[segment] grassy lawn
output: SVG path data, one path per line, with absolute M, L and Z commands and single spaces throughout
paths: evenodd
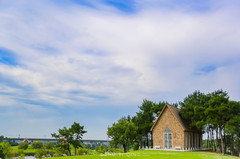
M 228 155 L 223 156 L 219 154 L 207 152 L 186 152 L 166 151 L 160 151 L 152 150 L 144 151 L 140 150 L 142 151 L 137 151 L 124 154 L 113 154 L 99 155 L 95 155 L 77 156 L 57 157 L 51 159 L 61 159 L 65 158 L 74 159 L 124 159 L 128 158 L 143 159 L 239 159 L 239 157 L 227 156 Z

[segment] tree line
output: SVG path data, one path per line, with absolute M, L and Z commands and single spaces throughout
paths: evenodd
M 224 154 L 230 151 L 232 155 L 238 155 L 240 151 L 240 102 L 236 101 L 230 100 L 229 96 L 227 92 L 222 90 L 218 90 L 206 94 L 199 91 L 195 91 L 183 99 L 183 101 L 175 103 L 169 103 L 166 101 L 161 101 L 157 103 L 145 99 L 139 107 L 138 105 L 139 110 L 135 116 L 122 117 L 118 122 L 109 127 L 107 133 L 112 140 L 111 144 L 116 147 L 120 145 L 124 148 L 124 152 L 126 152 L 132 147 L 137 150 L 140 147 L 152 147 L 152 137 L 150 130 L 154 122 L 165 105 L 165 104 L 169 104 L 179 108 L 180 110 L 180 116 L 187 121 L 190 128 L 196 130 L 201 131 L 207 135 L 206 146 L 212 150 L 212 151 L 217 152 Z

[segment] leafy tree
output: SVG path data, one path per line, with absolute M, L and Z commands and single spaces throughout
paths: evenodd
M 3 151 L 3 148 L 0 144 L 0 158 L 5 159 L 5 155 Z
M 43 145 L 42 141 L 34 141 L 32 144 L 33 149 L 39 149 L 43 148 Z
M 82 141 L 81 141 L 83 134 L 87 132 L 87 131 L 84 130 L 84 126 L 80 126 L 80 124 L 75 122 L 74 123 L 69 130 L 70 130 L 71 136 L 70 141 L 69 139 L 70 144 L 72 144 L 75 149 L 75 154 L 76 156 L 76 152 L 77 148 L 82 147 Z
M 26 150 L 28 147 L 29 146 L 28 143 L 24 142 L 23 142 L 18 145 L 18 149 L 22 149 Z
M 235 144 L 234 140 L 235 138 L 238 142 L 238 139 L 236 138 L 240 138 L 240 102 L 233 101 L 229 101 L 228 104 L 231 111 L 231 116 L 230 120 L 226 123 L 226 129 L 225 131 L 230 134 L 231 138 L 230 140 L 232 141 L 230 143 L 231 147 L 231 154 L 233 155 L 237 155 L 235 154 L 234 153 L 234 144 Z M 239 152 L 240 150 L 240 149 L 238 150 Z M 238 147 L 237 145 L 236 147 Z
M 53 149 L 54 145 L 52 142 L 46 142 L 44 145 L 45 150 L 46 149 L 50 149 L 48 150 Z
M 133 144 L 135 139 L 136 139 L 137 132 L 137 128 L 131 120 L 130 116 L 126 117 L 128 118 L 124 117 L 117 121 L 119 122 L 113 124 L 112 126 L 108 128 L 107 134 L 112 140 L 112 144 L 116 145 L 115 146 L 115 147 L 119 144 L 123 146 L 124 150 L 124 152 L 127 152 L 129 149 L 130 145 L 132 145 Z
M 0 136 L 0 142 L 3 142 L 5 138 L 4 136 Z
M 60 147 L 67 150 L 69 154 L 70 155 L 71 155 L 70 142 L 69 142 L 71 139 L 71 134 L 69 130 L 69 128 L 68 130 L 65 126 L 63 129 L 59 129 L 58 132 L 59 134 L 54 133 L 53 132 L 52 137 L 55 137 L 57 140 L 58 147 Z
M 154 122 L 155 117 L 154 117 L 152 109 L 155 104 L 151 101 L 147 100 L 143 100 L 143 102 L 141 106 L 139 106 L 140 111 L 139 111 L 134 119 L 134 123 L 137 125 L 138 129 L 138 133 L 141 137 L 144 136 L 147 140 L 147 146 L 149 146 L 148 137 L 149 132 L 150 134 L 150 130 Z
M 167 101 L 160 101 L 158 104 L 154 103 L 153 104 L 151 108 L 151 112 L 152 112 L 155 118 L 157 118 L 162 110 L 166 104 L 169 104 Z M 169 105 L 171 105 L 175 107 L 178 107 L 178 104 L 177 103 L 173 103 L 171 104 Z
M 223 155 L 224 153 L 224 149 L 223 136 L 222 134 L 226 124 L 230 119 L 231 117 L 231 110 L 228 103 L 229 99 L 228 93 L 222 90 L 218 90 L 210 94 L 211 97 L 209 101 L 208 99 L 207 105 L 208 103 L 208 107 L 205 111 L 205 113 L 207 117 L 207 122 L 217 126 L 216 136 L 218 136 L 218 127 L 221 141 L 221 150 Z M 217 141 L 217 137 L 216 140 L 216 149 L 218 146 Z
M 183 102 L 180 102 L 181 109 L 180 112 L 180 116 L 184 119 L 190 122 L 189 123 L 190 128 L 195 129 L 201 131 L 205 128 L 206 120 L 206 116 L 204 113 L 207 107 L 207 104 L 206 104 L 209 99 L 209 97 L 203 93 L 200 92 L 200 91 L 196 91 L 186 97 Z
M 3 152 L 5 156 L 5 157 L 9 157 L 9 156 L 11 152 L 11 145 L 7 142 L 1 142 L 0 145 L 2 148 Z
M 80 126 L 80 124 L 75 122 L 74 123 L 68 130 L 65 126 L 63 129 L 59 129 L 58 132 L 59 134 L 54 133 L 51 135 L 57 139 L 58 146 L 64 149 L 68 150 L 69 155 L 71 155 L 71 149 L 70 145 L 74 145 L 73 146 L 75 149 L 75 156 L 76 154 L 76 149 L 81 146 L 81 140 L 84 133 L 86 133 L 87 132 L 83 130 L 84 128 L 84 126 Z
M 102 145 L 95 147 L 96 152 L 100 154 L 104 154 L 107 150 L 107 147 L 105 145 Z

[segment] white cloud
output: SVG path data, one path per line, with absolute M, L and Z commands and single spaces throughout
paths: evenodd
M 5 90 L 1 93 L 10 93 L 11 96 L 0 95 L 0 101 L 4 101 L 5 105 L 26 104 L 27 100 L 39 103 L 44 103 L 42 107 L 32 105 L 30 109 L 41 110 L 49 104 L 55 107 L 64 106 L 74 107 L 111 105 L 116 106 L 135 106 L 141 102 L 144 97 L 155 101 L 164 100 L 176 102 L 195 90 L 199 89 L 208 92 L 221 88 L 226 89 L 235 100 L 239 100 L 240 89 L 238 85 L 239 77 L 236 73 L 239 67 L 239 58 L 240 24 L 237 16 L 239 12 L 237 6 L 227 5 L 216 5 L 215 1 L 211 1 L 212 8 L 207 11 L 189 12 L 181 8 L 174 10 L 170 8 L 161 9 L 153 8 L 151 4 L 145 8 L 139 1 L 135 3 L 140 6 L 140 10 L 133 14 L 124 14 L 111 7 L 96 3 L 97 9 L 71 5 L 67 7 L 58 6 L 46 1 L 30 2 L 21 1 L 13 5 L 5 1 L 5 5 L 9 7 L 0 11 L 0 47 L 7 48 L 15 53 L 19 66 L 0 65 L 0 75 L 6 80 L 11 82 L 0 85 Z M 207 66 L 215 67 L 212 71 L 202 71 Z

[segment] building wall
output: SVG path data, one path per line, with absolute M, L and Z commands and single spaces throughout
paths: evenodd
M 155 126 L 152 132 L 153 136 L 153 146 L 160 146 L 161 150 L 162 149 L 164 148 L 164 138 L 163 134 L 166 127 L 168 127 L 172 132 L 172 148 L 179 147 L 181 147 L 181 149 L 184 149 L 184 137 L 185 137 L 183 129 L 180 124 L 171 112 L 167 106 L 166 108 L 158 121 Z

